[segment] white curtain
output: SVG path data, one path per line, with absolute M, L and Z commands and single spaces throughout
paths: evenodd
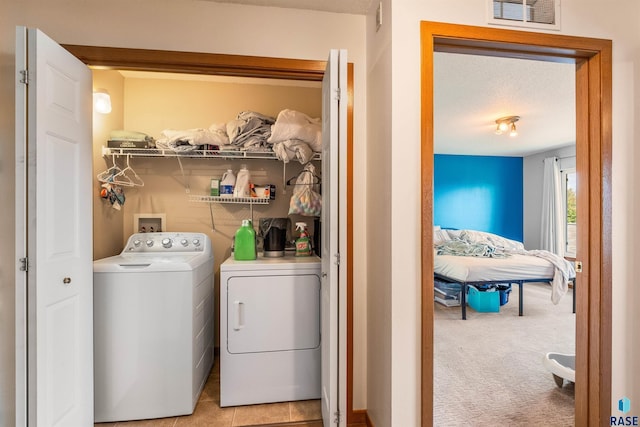
M 562 191 L 560 166 L 557 157 L 544 158 L 543 189 L 541 229 L 541 248 L 554 253 L 560 256 L 564 256 L 565 246 L 564 248 L 565 221 L 566 217 Z

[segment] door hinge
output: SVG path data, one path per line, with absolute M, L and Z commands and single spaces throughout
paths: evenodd
M 21 74 L 20 83 L 27 85 L 29 84 L 29 75 L 28 70 L 24 69 L 26 70 L 20 70 L 20 76 Z
M 20 263 L 20 271 L 23 271 L 28 272 L 28 258 L 26 257 L 24 257 L 19 259 Z
M 340 253 L 336 253 L 335 255 L 336 261 L 335 260 L 335 265 L 338 266 L 340 265 Z
M 336 91 L 335 98 L 338 101 L 342 100 L 341 99 L 341 92 L 340 88 L 336 88 L 335 93 Z
M 340 411 L 336 411 L 334 414 L 334 424 L 336 424 L 340 425 L 342 421 L 341 413 Z

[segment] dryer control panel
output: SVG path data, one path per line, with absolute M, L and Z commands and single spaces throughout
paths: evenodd
M 132 235 L 128 240 L 122 253 L 165 253 L 170 252 L 174 253 L 197 252 L 211 252 L 211 243 L 209 237 L 203 233 L 186 233 L 160 232 L 158 233 L 137 233 Z

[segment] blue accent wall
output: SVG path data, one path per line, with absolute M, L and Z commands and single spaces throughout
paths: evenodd
M 434 155 L 434 225 L 439 225 L 444 228 L 471 229 L 489 232 L 523 242 L 523 159 L 519 157 L 449 155 Z

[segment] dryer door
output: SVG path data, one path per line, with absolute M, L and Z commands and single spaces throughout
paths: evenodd
M 285 275 L 242 277 L 237 276 L 229 278 L 227 282 L 227 349 L 231 354 L 312 349 L 320 347 L 320 280 L 318 275 L 310 275 Z

